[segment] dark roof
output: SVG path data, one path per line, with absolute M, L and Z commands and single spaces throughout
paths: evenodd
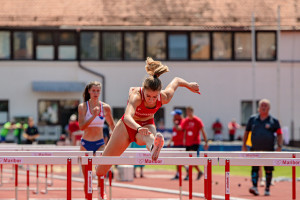
M 271 29 L 276 30 L 278 12 L 277 14 L 278 5 L 280 6 L 281 24 L 282 29 L 292 30 L 300 28 L 300 0 L 0 0 L 0 26 L 3 27 L 28 27 L 55 27 L 59 26 L 68 27 L 91 27 L 95 28 L 121 26 L 141 27 L 145 28 L 155 26 L 159 27 L 182 28 L 186 27 L 198 29 L 242 29 L 251 27 L 251 20 L 252 12 L 255 12 L 256 22 L 256 26 L 261 29 Z

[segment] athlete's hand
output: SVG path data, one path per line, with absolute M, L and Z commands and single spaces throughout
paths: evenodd
M 151 133 L 148 128 L 144 127 L 142 127 L 138 129 L 138 133 L 142 134 L 143 135 L 150 135 Z
M 92 113 L 94 117 L 98 115 L 99 115 L 100 109 L 100 107 L 96 106 L 97 107 L 93 108 Z
M 194 82 L 190 82 L 189 85 L 189 90 L 195 93 L 196 93 L 200 94 L 199 87 L 198 83 Z

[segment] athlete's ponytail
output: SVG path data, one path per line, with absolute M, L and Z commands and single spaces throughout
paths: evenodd
M 162 87 L 161 80 L 160 82 L 159 76 L 164 73 L 169 71 L 168 67 L 160 62 L 158 61 L 154 61 L 152 58 L 148 57 L 146 61 L 146 67 L 145 65 L 146 72 L 150 75 L 144 80 L 143 85 L 143 87 L 146 89 L 150 89 L 154 91 L 160 91 Z

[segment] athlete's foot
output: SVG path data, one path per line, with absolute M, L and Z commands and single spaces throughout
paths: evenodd
M 164 144 L 164 139 L 162 134 L 161 133 L 157 133 L 154 140 L 154 143 L 151 148 L 151 156 L 153 161 L 156 161 L 158 159 L 160 151 Z

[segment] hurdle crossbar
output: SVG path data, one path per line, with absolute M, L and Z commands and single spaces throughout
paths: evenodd
M 261 151 L 253 152 L 255 151 L 247 152 L 242 151 L 234 152 L 230 152 L 206 151 L 204 152 L 200 152 L 200 157 L 205 157 L 205 155 L 209 157 L 220 157 L 218 158 L 227 157 L 231 157 L 250 158 L 292 158 L 294 153 L 297 156 L 295 157 L 300 157 L 300 152 L 259 152 Z
M 188 156 L 192 155 L 192 157 L 197 157 L 197 152 L 195 151 L 161 151 L 159 155 L 161 157 L 190 157 Z M 151 153 L 150 152 L 132 151 L 128 151 L 126 150 L 120 157 L 128 156 L 143 157 L 151 157 Z M 97 151 L 95 155 L 97 156 L 101 156 L 103 152 L 101 151 Z
M 0 156 L 93 156 L 93 151 L 37 151 L 38 150 L 34 151 L 0 151 Z
M 221 166 L 225 166 L 226 162 L 226 160 L 230 160 L 230 165 L 233 166 L 300 166 L 300 158 L 254 158 L 256 159 L 248 158 L 239 158 L 230 157 L 226 158 L 219 158 L 219 165 Z
M 111 156 L 102 156 L 98 157 L 92 157 L 92 160 L 93 164 L 102 165 L 207 165 L 207 159 L 211 159 L 213 165 L 218 165 L 218 158 L 210 158 L 190 157 L 178 157 L 175 159 L 171 157 L 160 157 L 155 161 L 149 158 L 129 156 L 125 157 Z M 82 157 L 82 164 L 88 165 L 88 159 L 91 157 Z

